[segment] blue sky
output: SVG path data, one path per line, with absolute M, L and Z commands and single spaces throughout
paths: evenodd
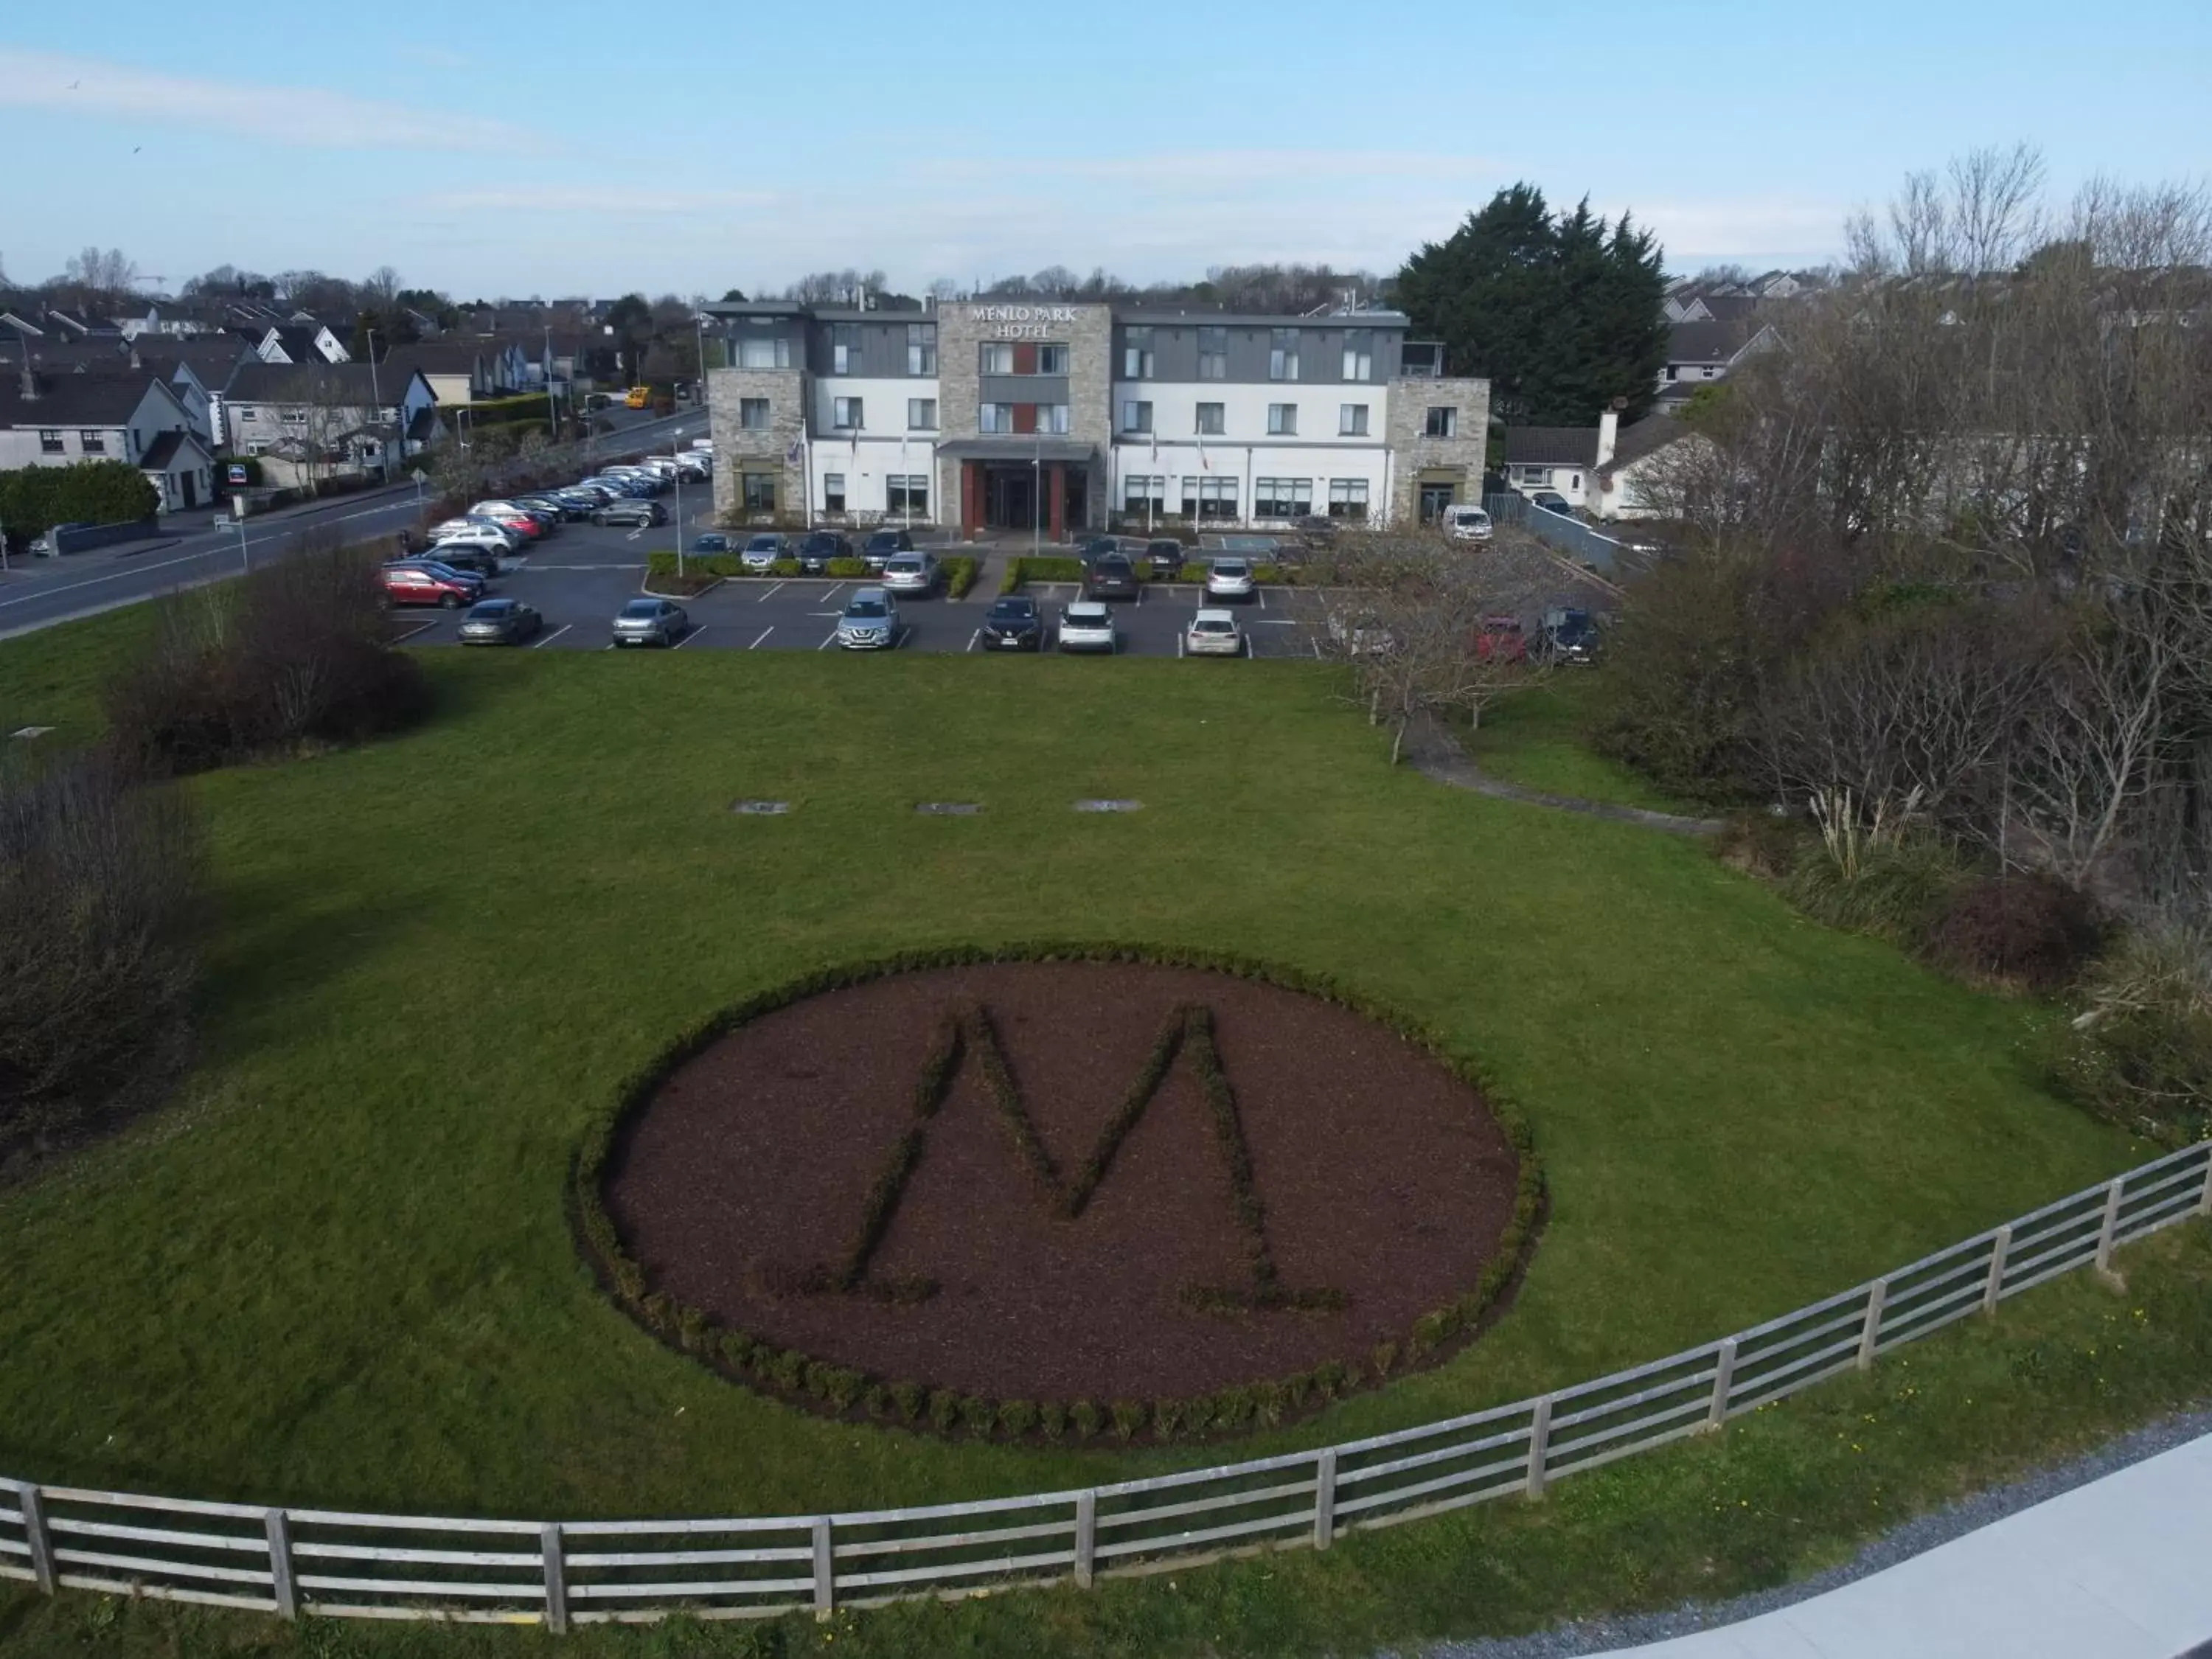
M 173 4 L 112 0 L 98 9 L 11 7 L 0 39 L 0 267 L 18 282 L 52 276 L 83 245 L 118 246 L 171 283 L 220 263 L 361 276 L 380 264 L 459 296 L 774 289 L 808 269 L 880 266 L 902 288 L 1064 264 L 1144 280 L 1194 275 L 1215 264 L 1291 258 L 1386 270 L 1516 178 L 1655 225 L 1674 266 L 1819 260 L 1837 252 L 1846 213 L 1885 200 L 1904 174 L 1974 146 L 2027 139 L 2042 148 L 2059 194 L 2100 171 L 2140 181 L 2212 176 L 2212 125 L 2203 118 L 2212 58 L 2212 0 L 1859 0 L 1847 7 L 1610 0 L 1509 7 L 1485 0 L 1405 0 L 1374 9 L 1295 0 L 1127 0 L 1114 8 L 1006 3 L 657 6 L 629 10 L 567 0 L 511 0 L 307 17 L 295 8 L 230 6 L 216 27 L 180 27 Z M 394 30 L 430 20 L 435 39 Z

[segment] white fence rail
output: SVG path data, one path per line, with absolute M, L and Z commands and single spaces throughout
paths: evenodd
M 2116 1247 L 2190 1217 L 2212 1215 L 2212 1141 L 2185 1148 L 1836 1296 L 1702 1346 L 1533 1400 L 1318 1449 L 1092 1488 L 908 1509 L 769 1518 L 548 1522 L 399 1516 L 209 1503 L 0 1481 L 0 1575 L 37 1583 L 252 1608 L 279 1613 L 569 1625 L 654 1619 L 680 1607 L 708 1619 L 769 1616 L 999 1585 L 1151 1573 L 1254 1549 L 1304 1545 L 1326 1549 L 1334 1537 L 1515 1494 L 1539 1498 L 1550 1482 L 1699 1431 L 1845 1370 L 2060 1274 L 2090 1266 L 2107 1272 Z

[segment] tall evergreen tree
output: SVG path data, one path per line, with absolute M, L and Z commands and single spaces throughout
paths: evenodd
M 1667 349 L 1662 251 L 1651 234 L 1635 226 L 1626 213 L 1610 228 L 1583 203 L 1555 218 L 1536 186 L 1520 182 L 1500 191 L 1444 242 L 1425 245 L 1397 276 L 1396 295 L 1418 334 L 1443 341 L 1450 372 L 1484 376 L 1492 381 L 1493 410 L 1510 421 L 1532 424 L 1588 425 L 1616 398 L 1625 399 L 1629 419 L 1650 407 Z

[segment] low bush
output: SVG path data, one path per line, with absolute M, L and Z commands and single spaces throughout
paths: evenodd
M 998 1420 L 997 1407 L 994 1401 L 980 1396 L 968 1396 L 960 1400 L 959 1418 L 962 1425 L 970 1436 L 979 1439 L 989 1437 Z
M 927 1410 L 930 1423 L 939 1433 L 948 1433 L 960 1419 L 962 1402 L 959 1395 L 951 1390 L 938 1389 L 931 1392 L 928 1397 Z
M 1068 1409 L 1069 1425 L 1078 1439 L 1087 1440 L 1096 1437 L 1103 1425 L 1102 1414 L 1096 1405 L 1086 1400 L 1079 1400 Z
M 138 787 L 112 756 L 81 756 L 41 768 L 0 774 L 0 1165 L 118 1108 L 143 1103 L 181 1065 L 198 966 L 191 938 L 202 884 L 198 838 L 185 799 L 173 790 Z
M 1854 874 L 1849 874 L 1817 843 L 1802 853 L 1782 884 L 1786 894 L 1801 909 L 1831 926 L 1875 934 L 1910 946 L 1917 945 L 1948 902 L 1964 873 L 1957 853 L 1933 835 L 1908 834 L 1901 839 L 1867 848 Z
M 2062 1087 L 2087 1109 L 2154 1141 L 2177 1146 L 2212 1135 L 2212 928 L 2172 927 L 2124 935 L 2082 978 L 2087 1007 L 2060 1031 L 2052 1067 Z
M 769 573 L 774 577 L 788 579 L 799 576 L 802 573 L 799 561 L 794 558 L 774 560 Z
M 1028 582 L 1079 582 L 1085 574 L 1082 561 L 1070 556 L 1019 556 L 1009 560 L 998 590 L 1002 595 L 1018 592 Z
M 351 741 L 402 728 L 422 718 L 428 705 L 428 684 L 413 659 L 389 644 L 385 598 L 374 556 L 364 550 L 324 543 L 302 546 L 238 580 L 167 602 L 150 647 L 107 688 L 106 703 L 113 744 L 137 764 L 182 773 L 204 769 L 254 753 L 302 743 Z
M 1026 1401 L 1011 1401 L 1000 1403 L 997 1412 L 997 1425 L 1000 1431 L 1010 1438 L 1018 1439 L 1027 1435 L 1037 1424 L 1039 1413 L 1036 1404 Z
M 1121 1401 L 1114 1403 L 1111 1408 L 1112 1428 L 1118 1437 L 1126 1441 L 1133 1438 L 1145 1428 L 1148 1414 L 1146 1407 L 1142 1401 Z
M 152 518 L 160 508 L 159 494 L 139 470 L 122 459 L 104 459 L 58 467 L 32 466 L 0 472 L 0 525 L 17 544 L 40 535 L 56 524 L 79 522 L 93 524 L 128 523 Z
M 837 558 L 828 561 L 825 567 L 825 574 L 831 578 L 847 580 L 864 580 L 872 574 L 866 561 L 860 558 Z
M 1765 810 L 1745 809 L 1728 814 L 1711 844 L 1715 855 L 1731 867 L 1761 879 L 1779 881 L 1786 878 L 1806 853 L 1812 838 L 1802 819 Z
M 1045 1401 L 1039 1407 L 1039 1428 L 1048 1441 L 1058 1442 L 1064 1437 L 1069 1428 L 1069 1411 L 1065 1405 L 1058 1401 Z
M 952 556 L 942 561 L 947 598 L 961 599 L 972 588 L 978 573 L 978 562 L 974 557 L 964 556 Z
M 739 556 L 730 554 L 684 555 L 680 561 L 681 574 L 693 577 L 708 576 L 728 579 L 744 574 Z M 672 550 L 647 554 L 647 573 L 649 579 L 670 579 L 679 574 L 679 556 Z
M 910 1425 L 919 1420 L 927 1401 L 927 1392 L 919 1384 L 910 1382 L 898 1382 L 890 1385 L 889 1391 L 892 1403 L 902 1420 Z
M 2099 947 L 2101 933 L 2090 902 L 2081 892 L 2047 875 L 2010 872 L 1969 879 L 1958 887 L 1929 927 L 1923 944 L 1927 956 L 1938 965 L 1962 975 L 2006 981 L 2038 993 L 2054 993 L 2073 981 Z

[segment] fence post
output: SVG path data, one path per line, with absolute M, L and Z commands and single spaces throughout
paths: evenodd
M 812 1522 L 813 1598 L 814 1613 L 817 1620 L 827 1620 L 834 1610 L 834 1560 L 830 1518 L 825 1516 L 816 1517 Z
M 2094 1267 L 2098 1276 L 2112 1288 L 2121 1288 L 2123 1281 L 2111 1266 L 2124 1188 L 2124 1177 L 2115 1177 L 2108 1186 L 2098 1241 Z
M 264 1528 L 271 1571 L 272 1594 L 277 1613 L 286 1620 L 296 1620 L 298 1610 L 288 1516 L 282 1509 L 269 1509 L 264 1515 Z
M 1316 1486 L 1313 1540 L 1316 1550 L 1328 1550 L 1333 1539 L 1337 1460 L 1336 1449 L 1329 1448 L 1319 1452 L 1316 1465 Z
M 1091 1589 L 1095 1577 L 1096 1525 L 1096 1492 L 1087 1489 L 1077 1494 L 1074 1543 L 1074 1581 L 1079 1588 Z
M 2009 1222 L 1998 1228 L 1994 1242 L 1992 1253 L 1982 1303 L 1982 1311 L 1985 1316 L 1995 1316 L 2001 1296 L 2002 1280 L 2010 1249 L 2013 1228 Z
M 1729 1396 L 1732 1387 L 1738 1349 L 1737 1339 L 1731 1337 L 1724 1340 L 1718 1345 L 1715 1380 L 1710 1407 L 1704 1428 L 1708 1431 L 1719 1431 L 1725 1425 Z
M 1856 1359 L 1856 1368 L 1862 1370 L 1869 1370 L 1874 1363 L 1882 1312 L 1886 1304 L 1887 1279 L 1876 1279 L 1871 1287 Z
M 1535 1401 L 1530 1433 L 1530 1445 L 1525 1486 L 1526 1495 L 1532 1499 L 1541 1498 L 1545 1488 L 1547 1446 L 1553 1409 L 1553 1398 L 1547 1394 Z
M 564 1547 L 559 1523 L 544 1523 L 541 1528 L 541 1548 L 544 1595 L 544 1626 L 554 1633 L 566 1633 L 569 1623 L 566 1581 Z
M 2203 1192 L 2197 1208 L 2198 1215 L 2212 1217 L 2212 1142 L 2206 1142 L 2207 1152 L 2205 1177 Z
M 56 1575 L 50 1536 L 46 1527 L 39 1487 L 28 1483 L 18 1483 L 15 1488 L 16 1506 L 22 1518 L 35 1584 L 40 1592 L 51 1595 L 56 1591 Z

